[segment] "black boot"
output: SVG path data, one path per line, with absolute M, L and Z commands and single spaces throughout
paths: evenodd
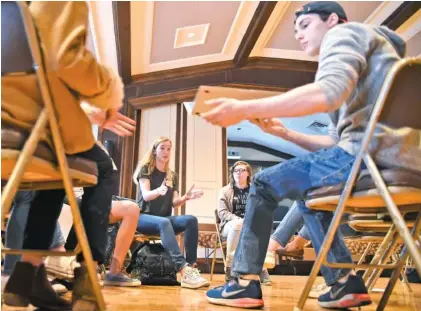
M 35 277 L 37 271 L 37 267 L 34 267 L 32 264 L 24 262 L 16 262 L 10 277 L 5 287 L 3 295 L 5 304 L 10 306 L 21 307 L 26 307 L 30 304 L 29 297 L 32 291 L 32 287 Z
M 93 290 L 90 281 L 87 268 L 83 263 L 81 267 L 75 268 L 74 273 L 74 282 L 72 294 L 72 299 L 73 311 L 95 311 L 99 310 Z
M 25 262 L 16 262 L 12 273 L 6 285 L 4 292 L 4 301 L 6 305 L 13 306 L 26 307 L 30 304 L 42 309 L 51 310 L 71 310 L 71 304 L 57 295 L 49 283 L 44 265 L 36 267 L 29 263 Z
M 41 309 L 56 310 L 71 310 L 71 303 L 68 301 L 62 298 L 55 292 L 50 283 L 47 277 L 47 273 L 44 264 L 39 266 L 33 283 L 32 292 L 30 296 L 30 303 L 35 306 Z

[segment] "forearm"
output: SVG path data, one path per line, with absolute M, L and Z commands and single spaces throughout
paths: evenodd
M 142 196 L 145 201 L 151 201 L 159 197 L 160 195 L 157 189 L 153 189 L 155 190 L 146 191 L 142 192 Z
M 311 152 L 316 151 L 320 149 L 334 147 L 335 143 L 331 137 L 327 135 L 310 135 L 291 130 L 288 129 L 285 134 L 283 138 Z
M 174 198 L 173 201 L 173 207 L 176 208 L 177 208 L 183 205 L 187 200 L 185 196 L 181 196 L 181 197 Z
M 316 84 L 312 83 L 307 85 L 296 88 L 290 91 L 277 96 L 260 99 L 250 100 L 243 101 L 242 108 L 247 115 L 247 119 L 260 119 L 276 117 L 298 117 L 318 113 L 327 112 L 329 108 L 327 98 L 322 89 Z

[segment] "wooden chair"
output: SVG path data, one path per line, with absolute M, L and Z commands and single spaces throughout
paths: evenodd
M 373 108 L 360 151 L 355 160 L 346 184 L 316 189 L 308 193 L 306 204 L 311 209 L 335 212 L 333 218 L 310 275 L 294 310 L 302 310 L 309 293 L 322 264 L 332 268 L 352 268 L 359 267 L 369 269 L 365 272 L 370 274 L 370 268 L 393 269 L 392 275 L 379 304 L 377 310 L 384 310 L 389 298 L 408 256 L 410 254 L 418 271 L 421 275 L 421 250 L 416 244 L 421 227 L 421 215 L 419 205 L 421 201 L 421 181 L 418 173 L 396 168 L 379 170 L 368 150 L 369 144 L 372 139 L 377 123 L 380 122 L 393 128 L 407 127 L 421 130 L 420 106 L 421 90 L 419 83 L 421 76 L 421 58 L 408 58 L 399 61 L 393 66 L 385 80 L 384 85 Z M 394 248 L 400 235 L 405 246 L 398 262 L 390 265 L 384 264 L 359 264 L 331 263 L 327 262 L 327 255 L 344 211 L 350 213 L 382 213 L 386 212 L 390 214 L 393 224 L 382 243 L 380 247 L 382 256 L 386 256 L 389 250 Z M 400 213 L 419 212 L 411 233 Z M 362 160 L 367 167 L 367 171 L 359 174 Z
M 214 211 L 216 234 L 217 238 L 214 244 L 213 255 L 210 277 L 210 281 L 212 281 L 213 276 L 214 272 L 215 263 L 222 263 L 224 264 L 224 268 L 226 268 L 226 253 L 225 255 L 226 250 L 227 242 L 222 240 L 220 232 L 220 218 L 219 218 L 217 210 Z M 219 247 L 221 249 L 222 257 L 222 261 L 218 260 L 216 257 L 216 252 Z
M 74 186 L 94 186 L 97 182 L 97 168 L 96 163 L 74 156 L 65 156 L 63 144 L 54 110 L 54 104 L 45 71 L 39 42 L 31 14 L 26 3 L 22 1 L 18 2 L 5 2 L 1 4 L 2 24 L 2 40 L 1 51 L 2 77 L 9 75 L 34 75 L 37 79 L 44 106 L 34 126 L 30 131 L 10 123 L 2 117 L 2 131 L 1 176 L 4 187 L 2 195 L 2 225 L 7 215 L 16 193 L 19 190 L 31 190 L 64 188 L 66 192 L 73 214 L 75 228 L 80 247 L 71 253 L 55 252 L 40 250 L 18 250 L 3 248 L 1 252 L 14 254 L 27 253 L 35 253 L 45 256 L 73 256 L 81 251 L 84 257 L 92 287 L 100 310 L 105 310 L 105 304 L 96 275 L 96 271 L 80 213 L 73 190 Z M 48 127 L 51 133 L 54 150 L 50 149 L 49 145 L 40 139 Z

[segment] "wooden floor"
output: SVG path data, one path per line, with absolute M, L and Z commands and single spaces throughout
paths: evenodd
M 193 290 L 177 287 L 143 286 L 139 288 L 131 288 L 105 287 L 103 291 L 107 305 L 107 310 L 114 311 L 133 311 L 137 310 L 148 311 L 156 311 L 167 310 L 171 311 L 204 310 L 234 310 L 231 308 L 213 305 L 208 303 L 205 297 L 206 289 Z M 264 310 L 292 310 L 299 296 L 306 279 L 304 276 L 272 276 L 273 286 L 264 286 L 263 291 L 265 305 Z M 421 311 L 421 284 L 411 284 L 413 290 L 412 294 L 399 283 L 397 285 L 386 309 L 388 311 Z M 377 304 L 381 297 L 381 293 L 373 293 L 372 298 L 374 303 L 370 306 L 362 308 L 363 311 L 372 311 L 376 310 Z M 323 308 L 317 306 L 316 300 L 308 299 L 304 310 L 323 310 Z M 217 286 L 223 283 L 223 275 L 215 275 L 211 286 Z M 3 306 L 2 310 L 9 311 L 16 310 L 35 310 L 32 308 L 15 308 Z M 380 288 L 385 286 L 387 279 L 380 279 L 375 288 Z M 321 282 L 320 278 L 317 282 Z

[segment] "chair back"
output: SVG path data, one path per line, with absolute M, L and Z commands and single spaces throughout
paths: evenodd
M 34 71 L 34 63 L 27 38 L 27 34 L 20 9 L 18 3 L 15 1 L 7 2 L 9 1 L 2 1 L 1 6 L 1 72 L 2 76 L 6 74 L 15 73 L 28 73 Z
M 215 222 L 218 226 L 219 228 L 219 225 L 221 222 L 220 218 L 219 218 L 217 209 L 214 210 Z
M 394 66 L 385 81 L 384 88 L 389 88 L 379 120 L 380 122 L 393 128 L 408 127 L 421 130 L 421 58 L 408 58 L 402 60 Z

